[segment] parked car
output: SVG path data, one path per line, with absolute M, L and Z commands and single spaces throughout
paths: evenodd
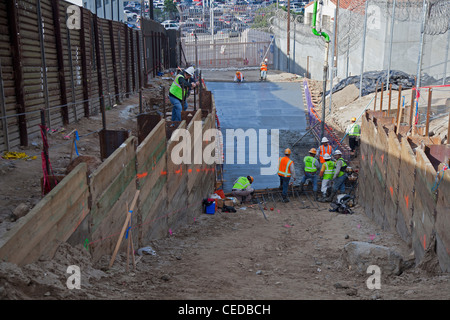
M 163 27 L 167 30 L 178 30 L 180 28 L 179 24 L 175 23 L 162 23 Z
M 136 13 L 126 10 L 124 10 L 124 13 L 127 18 L 128 23 L 129 22 L 135 20 L 136 20 L 138 15 Z

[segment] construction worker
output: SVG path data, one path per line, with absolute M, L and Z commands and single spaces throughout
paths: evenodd
M 261 63 L 260 70 L 260 81 L 262 80 L 266 80 L 267 76 L 267 58 Z
M 311 179 L 313 182 L 313 186 L 314 198 L 317 202 L 318 198 L 317 192 L 318 190 L 318 175 L 317 171 L 320 170 L 320 166 L 319 161 L 314 157 L 317 153 L 316 149 L 314 148 L 313 148 L 309 150 L 309 155 L 304 157 L 303 162 L 304 160 L 304 175 L 300 183 L 300 186 L 301 190 L 299 191 L 303 191 L 304 185 L 307 179 Z
M 186 99 L 189 88 L 195 88 L 198 83 L 197 81 L 192 83 L 188 80 L 195 74 L 195 69 L 191 66 L 179 73 L 175 78 L 169 90 L 169 99 L 173 106 L 172 111 L 172 121 L 181 121 L 181 111 L 187 109 L 187 101 Z
M 327 197 L 327 191 L 331 181 L 334 175 L 334 171 L 335 165 L 334 161 L 332 161 L 331 157 L 327 152 L 323 157 L 325 161 L 322 165 L 321 170 L 319 175 L 322 179 L 322 183 L 321 187 L 322 197 L 319 201 L 324 201 Z
M 347 163 L 345 161 L 342 156 L 342 152 L 340 150 L 336 150 L 334 154 L 334 157 L 338 159 L 337 160 L 335 164 L 334 173 L 334 174 L 332 178 L 333 183 L 331 195 L 327 198 L 326 197 L 325 201 L 329 202 L 333 201 L 333 199 L 337 192 L 340 191 L 340 193 L 345 193 L 345 183 L 348 178 L 348 174 L 346 172 L 347 167 Z
M 330 144 L 329 146 L 329 140 L 325 137 L 323 137 L 321 141 L 322 145 L 319 146 L 319 151 L 316 156 L 320 161 L 321 165 L 322 164 L 325 162 L 324 155 L 326 154 L 331 155 L 332 153 L 332 148 Z
M 351 120 L 351 124 L 349 125 L 348 126 L 346 130 L 346 134 L 348 134 L 349 140 L 349 146 L 353 153 L 359 144 L 359 142 L 361 131 L 360 125 L 355 123 L 356 122 L 356 118 L 354 116 Z
M 290 159 L 291 151 L 288 147 L 284 152 L 285 156 L 279 158 L 279 168 L 278 173 L 280 180 L 280 189 L 282 189 L 282 194 L 283 202 L 289 202 L 287 195 L 288 189 L 290 182 L 291 176 L 294 182 L 296 180 L 294 162 Z
M 242 82 L 244 81 L 244 77 L 242 73 L 240 71 L 236 71 L 234 79 L 234 82 Z
M 254 191 L 254 189 L 250 187 L 254 180 L 252 176 L 248 176 L 246 177 L 242 176 L 240 177 L 234 181 L 234 184 L 232 188 L 232 195 L 236 197 L 241 203 L 246 202 L 250 202 Z

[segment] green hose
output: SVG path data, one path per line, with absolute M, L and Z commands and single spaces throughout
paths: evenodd
M 316 20 L 317 12 L 318 0 L 315 0 L 314 5 L 312 21 L 312 30 L 313 34 L 318 36 L 322 36 L 324 37 L 326 42 L 330 42 L 330 38 L 328 34 L 324 32 L 320 32 L 320 34 L 316 29 Z

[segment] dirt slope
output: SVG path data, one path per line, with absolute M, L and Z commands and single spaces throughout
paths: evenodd
M 266 221 L 258 208 L 245 207 L 234 213 L 219 213 L 208 215 L 199 212 L 195 221 L 165 237 L 147 244 L 157 254 L 138 256 L 137 270 L 126 271 L 126 255 L 120 254 L 111 269 L 107 268 L 110 257 L 106 256 L 97 264 L 92 263 L 88 252 L 81 244 L 75 248 L 63 243 L 54 258 L 49 261 L 43 260 L 22 268 L 6 263 L 0 263 L 0 299 L 123 299 L 130 300 L 153 299 L 157 300 L 190 299 L 340 299 L 344 300 L 375 299 L 450 299 L 450 275 L 430 274 L 419 268 L 405 270 L 402 274 L 382 279 L 381 290 L 369 290 L 365 284 L 369 274 L 360 274 L 341 262 L 343 248 L 348 242 L 357 240 L 387 246 L 399 252 L 407 260 L 412 258 L 411 251 L 395 234 L 381 230 L 357 207 L 353 215 L 343 215 L 328 211 L 330 205 L 313 203 L 303 195 L 301 200 L 285 204 L 279 203 L 267 203 Z M 24 203 L 31 208 L 41 197 L 39 182 L 41 171 L 39 139 L 35 139 L 37 147 L 24 148 L 24 153 L 38 155 L 38 160 L 1 160 L 0 188 L 1 192 L 0 235 L 17 221 L 11 214 L 20 203 Z M 101 116 L 96 116 L 79 122 L 51 135 L 50 140 L 50 154 L 53 168 L 57 172 L 64 172 L 69 162 L 70 144 L 63 136 L 76 127 L 82 137 L 77 146 L 82 154 L 99 156 L 97 129 L 101 128 Z M 138 103 L 138 97 L 134 97 L 123 104 L 107 112 L 109 129 L 120 128 L 130 129 L 135 135 L 136 126 L 134 111 Z M 66 270 L 71 264 L 81 267 L 81 289 L 68 289 L 66 283 L 70 275 Z M 278 73 L 281 78 L 298 80 L 294 75 Z

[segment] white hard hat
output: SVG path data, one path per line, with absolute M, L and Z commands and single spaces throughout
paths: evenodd
M 186 70 L 185 68 L 185 72 L 192 76 L 194 75 L 195 70 L 192 66 L 190 68 L 189 66 Z
M 336 150 L 334 153 L 334 154 L 338 154 L 342 155 L 342 152 L 340 150 Z
M 321 141 L 322 143 L 329 142 L 329 140 L 325 137 L 323 137 Z
M 265 62 L 269 61 L 267 60 L 269 59 L 265 58 Z
M 331 156 L 327 153 L 322 157 L 326 160 L 330 160 L 331 158 Z

